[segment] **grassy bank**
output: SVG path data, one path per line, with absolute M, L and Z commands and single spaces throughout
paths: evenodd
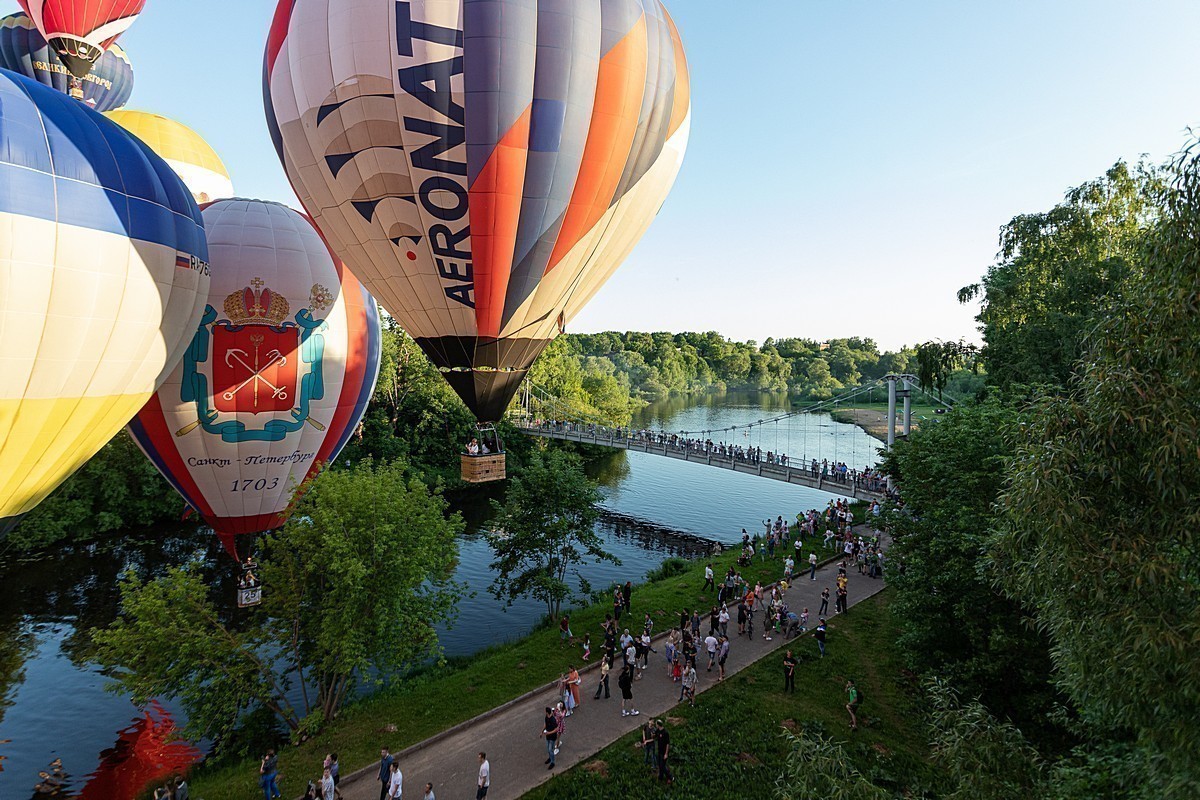
M 383 690 L 346 709 L 324 732 L 301 746 L 285 748 L 279 757 L 285 796 L 298 796 L 307 780 L 318 776 L 321 762 L 326 752 L 338 751 L 343 776 L 377 759 L 381 744 L 396 751 L 482 713 L 554 679 L 570 664 L 581 665 L 581 647 L 562 645 L 556 626 L 538 628 L 522 639 L 430 671 L 399 686 Z M 684 563 L 679 574 L 635 588 L 632 595 L 633 617 L 629 628 L 639 627 L 644 613 L 651 612 L 658 633 L 676 623 L 681 607 L 709 609 L 715 600 L 715 593 L 702 593 L 705 560 Z M 210 800 L 244 800 L 256 793 L 258 760 L 220 766 L 201 766 L 191 779 L 192 795 Z M 607 602 L 572 611 L 572 630 L 578 636 L 592 634 L 594 661 L 603 640 L 599 625 L 612 606 Z M 751 568 L 740 570 L 750 583 L 776 581 L 782 574 L 782 555 L 773 560 L 755 560 Z M 718 578 L 736 561 L 737 552 L 729 551 L 711 559 Z M 829 553 L 818 538 L 805 543 L 804 552 Z M 492 602 L 484 597 L 474 602 Z
M 695 707 L 679 706 L 666 717 L 672 740 L 674 785 L 666 790 L 643 763 L 639 733 L 626 736 L 588 760 L 525 796 L 534 800 L 648 800 L 669 797 L 722 800 L 750 795 L 766 797 L 783 768 L 788 749 L 782 730 L 818 732 L 841 743 L 854 766 L 880 786 L 900 794 L 920 795 L 932 778 L 921 715 L 908 686 L 894 644 L 897 634 L 883 594 L 854 605 L 850 613 L 830 622 L 828 655 L 821 660 L 810 637 L 795 643 L 801 660 L 794 694 L 782 692 L 782 652 L 768 657 L 701 695 Z M 853 678 L 865 691 L 858 732 L 849 731 L 843 688 L 847 677 Z
M 887 428 L 887 401 L 871 403 L 852 401 L 831 411 L 831 416 L 835 421 L 856 425 L 873 437 L 886 442 Z M 923 399 L 914 401 L 911 406 L 912 426 L 915 431 L 923 421 L 935 419 L 937 410 L 944 407 Z M 897 437 L 902 433 L 903 414 L 901 401 L 897 401 L 897 418 L 896 425 Z

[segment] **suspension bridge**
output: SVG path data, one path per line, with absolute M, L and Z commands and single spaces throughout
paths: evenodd
M 897 402 L 903 400 L 902 437 L 911 431 L 911 397 L 918 378 L 904 374 L 893 374 L 862 386 L 847 394 L 780 415 L 739 426 L 675 432 L 612 426 L 573 407 L 535 385 L 526 384 L 517 407 L 510 414 L 510 421 L 527 435 L 633 451 L 671 458 L 808 487 L 858 500 L 883 499 L 892 488 L 885 477 L 868 468 L 856 469 L 824 454 L 792 454 L 736 443 L 739 435 L 752 441 L 751 432 L 797 417 L 830 412 L 886 384 L 889 399 L 887 448 L 896 440 Z M 934 400 L 949 409 L 950 404 Z M 781 447 L 777 436 L 775 448 Z

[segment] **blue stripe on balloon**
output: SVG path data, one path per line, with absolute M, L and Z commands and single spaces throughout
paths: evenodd
M 153 445 L 153 439 L 148 434 L 138 416 L 135 416 L 127 425 L 130 434 L 139 446 L 156 467 L 160 473 L 192 508 L 197 510 L 201 507 L 172 476 L 172 472 L 168 468 L 158 452 Z
M 149 147 L 114 123 L 59 92 L 12 72 L 0 71 L 0 211 L 107 232 L 180 250 L 207 260 L 207 246 L 199 210 L 180 178 Z
M 339 435 L 336 448 L 332 452 L 336 455 L 342 451 L 357 427 L 373 394 L 377 379 L 380 371 L 381 333 L 377 302 L 365 287 L 360 287 L 366 312 L 368 327 L 366 369 L 350 422 Z

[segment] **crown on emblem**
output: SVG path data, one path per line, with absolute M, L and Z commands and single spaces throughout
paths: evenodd
M 267 288 L 262 280 L 256 277 L 251 281 L 250 286 L 229 295 L 224 301 L 224 311 L 233 325 L 262 324 L 278 327 L 289 316 L 290 306 L 286 298 Z

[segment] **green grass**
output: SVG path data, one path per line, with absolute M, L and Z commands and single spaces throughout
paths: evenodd
M 854 606 L 849 615 L 835 618 L 829 625 L 828 656 L 817 659 L 815 643 L 808 636 L 797 641 L 794 649 L 803 660 L 797 669 L 796 694 L 782 692 L 782 651 L 768 657 L 699 696 L 695 707 L 680 706 L 668 713 L 667 722 L 672 735 L 674 784 L 668 789 L 644 766 L 639 733 L 628 735 L 581 764 L 526 795 L 531 800 L 631 800 L 673 798 L 728 800 L 747 796 L 766 797 L 782 769 L 788 749 L 782 730 L 818 732 L 841 743 L 853 765 L 875 783 L 899 794 L 912 790 L 915 795 L 932 782 L 924 729 L 894 645 L 896 630 L 883 593 Z M 843 687 L 848 676 L 865 690 L 858 733 L 849 731 Z
M 861 399 L 854 399 L 838 405 L 836 410 L 849 409 L 865 409 L 877 411 L 886 414 L 888 405 L 885 396 L 884 400 L 876 402 L 867 402 Z M 935 417 L 935 409 L 944 407 L 929 400 L 914 398 L 911 404 L 911 412 L 914 418 L 921 416 L 928 417 Z M 897 398 L 897 412 L 899 418 L 903 410 L 902 400 Z
M 299 747 L 286 747 L 280 754 L 280 770 L 287 794 L 295 794 L 315 772 L 327 752 L 337 751 L 343 776 L 377 759 L 381 744 L 395 752 L 556 679 L 569 664 L 581 665 L 581 648 L 562 646 L 556 626 L 543 626 L 522 639 L 434 669 L 395 688 L 385 689 L 347 708 L 325 731 Z M 732 549 L 716 557 L 689 562 L 683 574 L 635 588 L 632 595 L 633 616 L 638 626 L 647 610 L 655 617 L 657 634 L 677 623 L 681 608 L 708 610 L 715 601 L 715 593 L 701 594 L 705 563 L 711 559 L 718 580 L 735 561 L 738 553 Z M 192 795 L 210 800 L 245 800 L 257 793 L 258 760 L 199 768 L 191 779 Z M 612 605 L 603 603 L 572 611 L 572 631 L 578 636 L 592 634 L 594 662 L 604 640 L 599 625 Z M 753 566 L 740 572 L 752 584 L 759 579 L 765 584 L 782 577 L 782 555 L 764 562 L 756 556 Z M 803 552 L 814 551 L 823 557 L 831 551 L 820 549 L 821 537 L 806 540 Z M 395 734 L 384 730 L 389 723 L 397 727 Z

